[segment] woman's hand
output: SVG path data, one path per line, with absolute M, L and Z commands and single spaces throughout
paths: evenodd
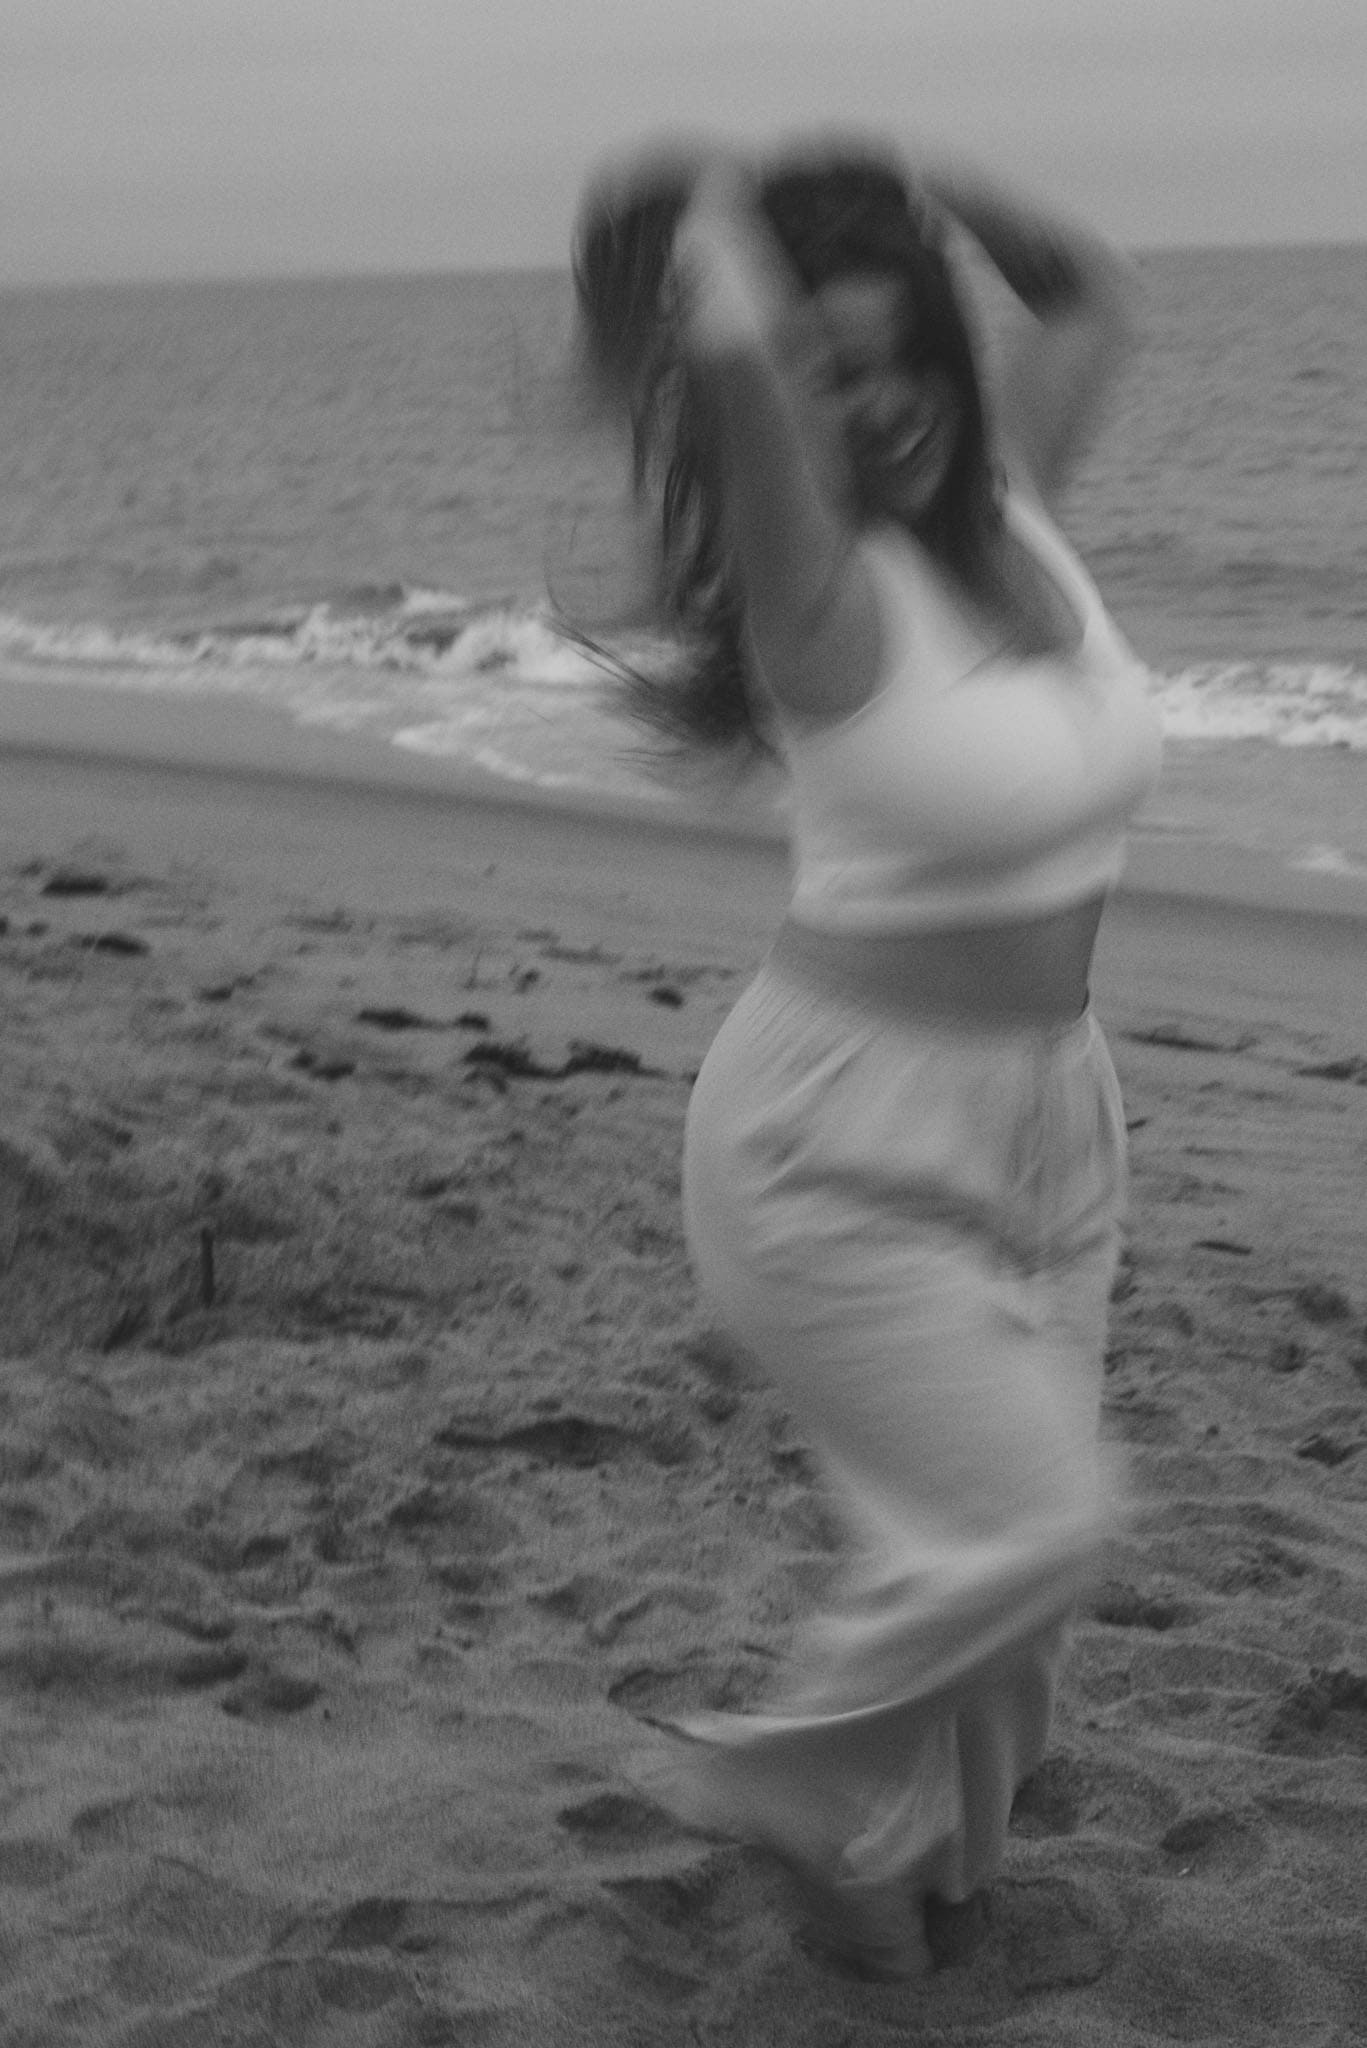
M 677 313 L 687 350 L 702 355 L 757 352 L 771 346 L 793 312 L 794 295 L 782 256 L 760 212 L 757 191 L 747 165 L 739 157 L 720 152 L 704 162 L 674 237 L 672 263 L 677 296 Z
M 744 227 L 755 222 L 758 212 L 758 189 L 750 162 L 737 152 L 718 148 L 706 153 L 700 161 L 685 216 L 704 222 Z

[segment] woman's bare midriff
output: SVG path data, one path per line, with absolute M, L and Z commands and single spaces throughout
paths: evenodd
M 789 919 L 781 929 L 770 955 L 772 964 L 839 997 L 895 1015 L 998 1025 L 1058 1025 L 1079 1017 L 1087 1005 L 1091 957 L 1106 897 L 1102 891 L 1056 912 L 991 924 L 877 934 L 825 932 Z

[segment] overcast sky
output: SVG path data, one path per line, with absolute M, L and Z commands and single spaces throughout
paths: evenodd
M 98 278 L 562 264 L 580 183 L 603 154 L 663 131 L 708 129 L 754 143 L 824 125 L 863 126 L 907 149 L 969 156 L 1133 245 L 1290 240 L 1367 241 L 1367 0 L 0 0 L 0 283 Z

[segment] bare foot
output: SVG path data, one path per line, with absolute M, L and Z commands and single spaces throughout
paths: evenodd
M 837 1860 L 817 1830 L 809 1804 L 782 1796 L 737 1758 L 677 1739 L 658 1751 L 636 1753 L 625 1761 L 625 1774 L 633 1785 L 692 1832 L 741 1840 L 773 1858 L 784 1871 L 801 1904 L 805 1922 L 798 1941 L 807 1950 L 867 1978 L 898 1982 L 926 1975 L 933 1966 L 925 1931 L 922 1904 L 908 1887 L 891 1880 L 868 1881 L 840 1876 Z
M 779 1856 L 802 1901 L 806 1921 L 797 1939 L 803 1948 L 860 1976 L 879 1981 L 912 1981 L 928 1974 L 933 1966 L 921 1907 L 908 1889 L 893 1882 L 867 1883 L 832 1880 L 806 1866 Z

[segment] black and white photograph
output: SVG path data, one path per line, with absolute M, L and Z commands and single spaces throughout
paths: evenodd
M 0 35 L 0 2048 L 1355 2048 L 1367 2033 L 1367 13 L 1347 0 L 181 0 L 5 0 Z

